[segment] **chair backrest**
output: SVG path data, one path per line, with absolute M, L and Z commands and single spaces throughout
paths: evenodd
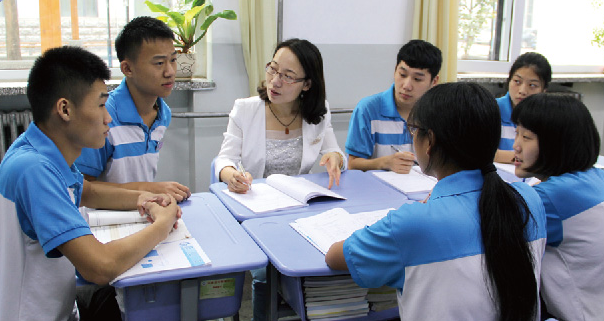
M 211 163 L 210 183 L 213 184 L 220 181 L 219 180 L 216 176 L 215 173 L 215 162 L 216 158 L 214 158 Z

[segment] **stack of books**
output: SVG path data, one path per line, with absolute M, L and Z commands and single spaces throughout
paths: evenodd
M 306 313 L 308 319 L 326 321 L 348 319 L 367 316 L 369 309 L 369 304 L 367 298 L 367 289 L 359 287 L 352 279 L 350 275 L 306 277 L 303 282 L 305 299 Z
M 375 311 L 377 312 L 386 310 L 394 308 L 398 306 L 397 296 L 395 288 L 390 287 L 386 286 L 383 286 L 379 288 L 374 288 L 368 289 L 367 300 L 368 300 L 371 311 Z

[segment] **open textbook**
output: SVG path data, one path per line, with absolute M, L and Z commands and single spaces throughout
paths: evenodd
M 389 211 L 394 208 L 351 214 L 341 208 L 335 208 L 313 216 L 298 219 L 290 223 L 290 226 L 315 247 L 324 254 L 328 251 L 332 244 L 347 239 L 355 231 L 373 224 L 386 216 Z
M 437 179 L 433 177 L 423 174 L 418 166 L 413 166 L 413 167 L 409 174 L 400 174 L 390 171 L 376 171 L 372 172 L 375 176 L 407 195 L 425 193 L 429 193 L 437 183 Z
M 172 230 L 166 239 L 158 244 L 155 248 L 136 264 L 113 280 L 111 284 L 128 277 L 155 272 L 199 266 L 211 264 L 211 261 L 195 239 L 190 234 L 183 220 L 179 218 L 177 228 Z M 93 234 L 100 242 L 105 243 L 125 237 L 135 233 L 143 229 L 150 224 L 143 215 L 142 218 L 137 211 L 121 211 L 93 210 L 88 212 L 89 222 Z
M 242 194 L 231 192 L 227 189 L 222 191 L 255 213 L 260 213 L 293 208 L 307 206 L 310 199 L 317 197 L 330 197 L 340 199 L 346 199 L 346 198 L 324 187 L 300 177 L 289 176 L 281 174 L 274 174 L 267 177 L 266 183 L 253 183 L 253 188 L 246 193 Z

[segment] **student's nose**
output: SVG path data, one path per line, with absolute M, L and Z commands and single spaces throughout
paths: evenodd
M 528 85 L 526 84 L 522 84 L 519 88 L 519 94 L 526 95 L 528 92 Z
M 167 64 L 166 65 L 165 76 L 166 78 L 170 78 L 175 75 L 177 66 L 176 60 Z
M 413 88 L 410 77 L 407 77 L 409 78 L 403 80 L 403 84 L 402 85 L 403 89 L 407 91 L 411 91 Z
M 514 140 L 514 142 L 512 146 L 512 148 L 515 152 L 519 152 L 521 151 L 520 149 L 520 145 L 518 137 L 516 136 Z
M 112 117 L 111 116 L 107 110 L 106 108 L 104 114 L 104 124 L 108 124 L 112 121 Z

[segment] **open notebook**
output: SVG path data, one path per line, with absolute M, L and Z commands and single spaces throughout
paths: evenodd
M 207 265 L 211 264 L 211 261 L 195 239 L 190 234 L 183 220 L 178 219 L 178 229 L 173 229 L 165 240 L 159 243 L 157 246 L 135 265 L 110 282 L 111 284 L 128 277 L 161 271 Z M 107 243 L 133 234 L 147 227 L 150 223 L 135 210 L 131 211 L 91 210 L 87 212 L 92 234 L 102 243 Z
M 267 177 L 266 183 L 253 183 L 251 190 L 244 194 L 231 192 L 227 189 L 222 191 L 255 213 L 262 213 L 299 207 L 307 206 L 309 200 L 318 197 L 330 197 L 338 199 L 346 199 L 346 198 L 324 187 L 300 177 L 289 176 L 281 174 L 274 174 Z
M 394 208 L 352 214 L 341 208 L 335 208 L 313 216 L 298 219 L 290 223 L 290 226 L 315 247 L 324 254 L 328 251 L 332 244 L 347 239 L 355 231 L 373 224 L 386 216 L 389 211 Z

